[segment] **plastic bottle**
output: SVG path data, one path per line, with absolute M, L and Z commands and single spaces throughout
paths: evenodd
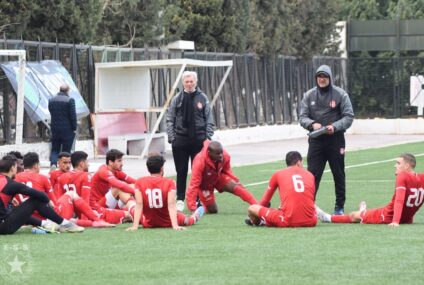
M 45 230 L 34 227 L 33 229 L 32 227 L 32 233 L 35 234 L 47 234 L 47 232 Z

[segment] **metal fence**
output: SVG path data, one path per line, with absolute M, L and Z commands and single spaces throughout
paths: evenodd
M 173 52 L 156 49 L 138 49 L 99 47 L 92 46 L 2 39 L 0 43 L 0 49 L 25 49 L 27 53 L 27 61 L 37 61 L 47 59 L 57 59 L 67 68 L 79 89 L 91 112 L 94 110 L 94 66 L 96 62 L 103 62 L 183 58 L 189 58 L 203 60 L 233 60 L 234 65 L 231 73 L 225 84 L 222 92 L 213 109 L 215 124 L 218 129 L 224 129 L 267 124 L 289 124 L 297 122 L 299 104 L 304 92 L 314 86 L 313 77 L 316 68 L 322 64 L 327 64 L 332 67 L 336 85 L 347 89 L 347 59 L 322 57 L 307 61 L 302 61 L 293 57 L 281 56 L 273 58 L 261 58 L 253 54 L 235 54 L 196 52 Z M 0 98 L 4 101 L 0 105 L 1 114 L 0 119 L 2 131 L 0 135 L 1 143 L 14 143 L 14 136 L 16 105 L 16 97 L 5 75 L 0 73 Z M 160 107 L 165 101 L 172 76 L 170 72 L 165 70 L 152 70 L 152 102 Z M 216 68 L 197 68 L 199 79 L 198 85 L 209 96 L 215 93 L 219 80 L 224 73 L 224 69 Z M 24 141 L 29 142 L 35 141 L 48 140 L 49 136 L 48 131 L 43 124 L 34 125 L 26 116 L 24 123 Z M 92 138 L 92 131 L 89 119 L 85 118 L 79 124 L 79 138 Z M 154 122 L 156 114 L 149 114 L 149 120 Z M 8 61 L 8 58 L 0 57 L 0 61 Z M 160 128 L 164 132 L 164 124 Z

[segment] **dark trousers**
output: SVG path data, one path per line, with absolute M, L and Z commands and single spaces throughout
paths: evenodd
M 185 200 L 185 196 L 187 180 L 188 169 L 189 159 L 191 162 L 191 167 L 193 162 L 195 155 L 200 152 L 203 146 L 203 140 L 198 140 L 194 139 L 189 141 L 187 138 L 179 138 L 177 137 L 172 146 L 172 150 L 175 167 L 177 174 L 177 200 Z
M 50 159 L 51 165 L 57 165 L 58 155 L 61 152 L 66 152 L 71 153 L 72 146 L 74 142 L 75 134 L 72 130 L 67 132 L 62 132 L 56 133 L 52 132 L 51 143 L 52 145 Z
M 331 136 L 326 135 L 314 139 L 310 138 L 309 141 L 309 147 L 307 156 L 308 170 L 314 175 L 316 188 L 315 196 L 317 194 L 324 169 L 327 161 L 328 161 L 334 179 L 336 200 L 335 205 L 337 207 L 343 208 L 345 203 L 345 164 L 344 160 L 345 144 L 344 133 L 337 133 Z
M 33 198 L 29 198 L 24 202 L 20 205 L 12 210 L 6 218 L 2 222 L 0 219 L 0 234 L 12 234 L 16 232 L 21 226 L 27 224 L 35 226 L 40 226 L 42 222 L 38 219 L 31 216 L 37 210 L 42 216 L 51 220 L 54 222 L 59 224 L 63 222 L 63 218 L 60 217 L 49 205 L 38 200 Z

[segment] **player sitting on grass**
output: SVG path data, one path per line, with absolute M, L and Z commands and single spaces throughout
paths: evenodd
M 23 225 L 27 224 L 48 229 L 54 224 L 51 221 L 59 225 L 59 231 L 64 232 L 80 232 L 85 229 L 76 225 L 68 220 L 61 217 L 51 208 L 49 204 L 50 200 L 46 194 L 40 191 L 31 188 L 23 184 L 13 180 L 17 172 L 17 168 L 16 157 L 7 155 L 0 160 L 0 234 L 13 234 Z M 14 197 L 20 194 L 30 197 L 20 205 L 11 209 L 8 206 Z M 35 210 L 42 216 L 50 220 L 42 221 L 32 216 Z
M 165 160 L 163 156 L 159 154 L 150 154 L 146 163 L 150 176 L 142 177 L 137 180 L 135 194 L 136 203 L 133 226 L 126 230 L 133 231 L 138 229 L 140 220 L 143 227 L 147 228 L 164 227 L 171 227 L 176 230 L 186 229 L 181 226 L 190 226 L 196 223 L 204 213 L 204 207 L 198 207 L 192 216 L 186 216 L 176 210 L 176 189 L 175 182 L 171 179 L 163 177 Z
M 90 206 L 97 210 L 96 207 L 102 207 L 112 209 L 119 207 L 121 209 L 125 209 L 129 210 L 136 206 L 133 198 L 134 192 L 134 184 L 136 180 L 122 171 L 123 164 L 123 160 L 122 158 L 124 154 L 120 151 L 115 149 L 110 149 L 106 155 L 106 164 L 101 166 L 92 178 L 92 189 L 90 197 Z
M 395 186 L 395 191 L 391 201 L 385 207 L 372 209 L 367 210 L 365 202 L 361 202 L 359 206 L 359 210 L 353 212 L 348 215 L 334 216 L 324 212 L 320 208 L 316 208 L 319 219 L 324 222 L 341 223 L 350 223 L 377 224 L 388 224 L 389 227 L 397 227 L 401 224 L 411 224 L 415 214 L 423 204 L 424 196 L 424 174 L 418 174 L 414 172 L 416 161 L 414 155 L 406 153 L 401 155 L 396 159 L 395 168 L 395 173 L 396 177 Z
M 111 227 L 115 225 L 109 223 L 104 214 L 93 211 L 89 204 L 91 185 L 91 180 L 90 175 L 88 172 L 88 154 L 82 151 L 76 151 L 71 155 L 71 159 L 73 170 L 66 172 L 57 179 L 57 192 L 60 196 L 59 201 L 61 207 L 56 211 L 63 217 L 69 219 L 75 215 L 79 218 L 75 221 L 78 225 L 86 227 Z M 111 219 L 111 223 L 117 223 L 125 217 L 125 211 L 120 211 L 120 218 Z
M 62 195 L 66 193 L 76 192 L 76 194 L 84 200 L 85 204 L 89 204 L 92 186 L 91 180 L 91 176 L 88 172 L 89 163 L 88 162 L 88 154 L 82 151 L 75 151 L 71 156 L 72 170 L 62 175 L 58 179 L 58 189 Z M 128 211 L 113 209 L 107 209 L 97 205 L 89 210 L 85 210 L 90 214 L 84 214 L 82 211 L 78 212 L 78 216 L 81 220 L 77 223 L 82 226 L 97 226 L 102 223 L 96 222 L 101 219 L 112 224 L 120 224 L 126 218 L 130 220 L 132 219 Z M 97 216 L 93 218 L 93 210 Z M 82 221 L 87 219 L 88 216 L 89 221 Z M 90 225 L 90 221 L 95 221 L 94 222 Z
M 230 156 L 223 148 L 220 142 L 206 140 L 200 153 L 197 154 L 193 162 L 192 173 L 189 186 L 186 195 L 187 206 L 190 211 L 194 211 L 196 208 L 196 197 L 198 196 L 207 213 L 218 213 L 218 207 L 215 201 L 214 189 L 217 189 L 219 193 L 228 192 L 239 197 L 246 202 L 250 204 L 257 204 L 255 197 L 240 183 L 238 178 L 232 172 L 230 164 Z
M 71 170 L 71 154 L 67 152 L 60 152 L 58 155 L 58 159 L 57 163 L 58 169 L 52 170 L 49 173 L 49 179 L 52 186 L 55 192 L 56 192 L 56 187 L 57 179 L 63 174 Z M 56 194 L 56 197 L 60 197 L 60 196 Z
M 286 162 L 287 168 L 275 172 L 270 179 L 268 187 L 258 205 L 251 205 L 248 210 L 250 220 L 246 220 L 247 225 L 264 225 L 270 227 L 314 227 L 317 223 L 317 218 L 314 205 L 315 184 L 313 175 L 302 167 L 302 157 L 300 153 L 296 151 L 291 151 L 286 154 Z M 279 189 L 280 203 L 279 209 L 266 208 L 262 205 L 268 205 L 277 187 Z

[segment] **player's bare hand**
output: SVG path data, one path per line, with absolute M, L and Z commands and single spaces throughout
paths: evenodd
M 137 231 L 138 230 L 138 226 L 132 226 L 128 228 L 127 227 L 126 231 Z
M 186 228 L 185 227 L 177 226 L 172 229 L 177 230 L 186 230 Z
M 327 133 L 331 135 L 334 134 L 334 126 L 333 125 L 329 125 L 327 126 L 326 127 Z
M 316 130 L 321 128 L 323 126 L 319 123 L 313 123 L 312 126 L 313 130 Z
M 19 203 L 17 199 L 15 198 L 13 198 L 12 203 L 13 206 L 15 207 L 19 206 Z
M 397 223 L 391 223 L 387 225 L 390 227 L 393 228 L 399 227 L 399 224 Z

